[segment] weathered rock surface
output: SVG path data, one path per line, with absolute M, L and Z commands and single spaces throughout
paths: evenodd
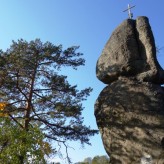
M 163 88 L 157 85 L 151 84 L 146 82 L 142 83 L 136 81 L 125 79 L 121 79 L 108 86 L 100 93 L 99 97 L 96 102 L 95 107 L 95 113 L 97 121 L 97 124 L 101 133 L 104 146 L 111 159 L 112 164 L 139 164 L 144 154 L 150 154 L 154 162 L 162 160 L 162 164 L 164 164 L 164 146 L 162 142 L 164 139 L 164 92 Z
M 154 37 L 147 17 L 139 17 L 135 20 L 127 19 L 119 26 L 114 30 L 101 55 L 97 63 L 96 69 L 98 78 L 107 85 L 100 94 L 95 104 L 95 116 L 102 138 L 105 149 L 111 160 L 111 164 L 139 164 L 143 160 L 151 160 L 153 164 L 164 164 L 164 88 L 160 85 L 164 83 L 164 72 L 156 58 L 156 53 Z
M 96 68 L 96 72 L 98 79 L 107 84 L 118 79 L 118 77 L 123 76 L 127 76 L 136 78 L 141 81 L 154 82 L 152 83 L 163 84 L 164 82 L 164 71 L 160 66 L 156 58 L 156 49 L 154 39 L 151 28 L 149 24 L 148 18 L 144 17 L 139 17 L 135 20 L 129 19 L 126 20 L 115 29 L 105 47 L 99 59 L 98 60 Z

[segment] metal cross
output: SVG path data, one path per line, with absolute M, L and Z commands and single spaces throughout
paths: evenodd
M 123 12 L 124 12 L 128 11 L 128 15 L 131 20 L 133 16 L 133 14 L 131 12 L 131 8 L 134 8 L 135 6 L 135 5 L 131 7 L 128 3 L 128 9 L 124 10 Z

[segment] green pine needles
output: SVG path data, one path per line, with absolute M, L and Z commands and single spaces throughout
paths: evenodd
M 24 163 L 27 159 L 34 160 L 39 159 L 44 159 L 44 155 L 56 153 L 50 145 L 50 142 L 57 142 L 66 146 L 66 141 L 79 141 L 83 144 L 89 144 L 89 137 L 97 133 L 97 130 L 93 130 L 83 124 L 83 117 L 81 116 L 83 108 L 82 103 L 89 96 L 92 89 L 88 88 L 79 91 L 76 86 L 71 86 L 67 80 L 67 77 L 59 74 L 61 68 L 66 67 L 72 67 L 73 69 L 77 69 L 77 67 L 85 64 L 85 60 L 81 57 L 83 53 L 76 52 L 78 47 L 74 46 L 62 51 L 62 45 L 56 46 L 49 42 L 43 43 L 38 39 L 28 42 L 21 39 L 16 42 L 14 41 L 8 50 L 0 52 L 0 102 L 7 104 L 3 110 L 1 110 L 0 133 L 1 139 L 0 145 L 1 159 L 5 158 L 19 160 L 19 163 Z M 67 156 L 69 163 L 71 159 Z M 2 130 L 7 127 L 7 130 Z M 43 151 L 40 150 L 41 146 Z

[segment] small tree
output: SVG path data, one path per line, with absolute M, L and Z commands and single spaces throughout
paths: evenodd
M 97 156 L 93 157 L 93 160 L 91 157 L 85 158 L 83 162 L 79 162 L 76 164 L 109 164 L 110 160 L 106 155 L 102 155 L 104 156 Z
M 90 87 L 83 90 L 79 91 L 76 86 L 71 86 L 68 82 L 66 76 L 60 75 L 58 73 L 61 69 L 63 67 L 69 66 L 76 70 L 78 66 L 84 65 L 85 61 L 82 57 L 81 59 L 82 54 L 76 52 L 78 47 L 74 46 L 62 51 L 62 45 L 56 46 L 49 42 L 43 43 L 38 39 L 34 41 L 28 42 L 21 39 L 16 42 L 14 41 L 9 49 L 5 52 L 0 52 L 0 102 L 7 104 L 3 111 L 1 108 L 1 116 L 7 115 L 14 124 L 19 127 L 20 132 L 22 133 L 30 134 L 33 129 L 37 126 L 39 133 L 43 134 L 47 141 L 55 141 L 64 144 L 67 150 L 66 140 L 75 141 L 79 140 L 83 144 L 89 144 L 89 136 L 92 136 L 97 133 L 97 130 L 93 130 L 83 124 L 83 117 L 81 116 L 83 108 L 82 105 L 82 101 L 86 100 L 92 90 Z M 29 150 L 24 152 L 20 157 L 20 163 L 23 163 Z M 27 144 L 30 137 L 25 135 L 23 139 L 21 139 L 22 144 Z M 70 161 L 68 154 L 67 156 L 69 163 Z
M 91 164 L 92 160 L 92 158 L 90 157 L 86 158 L 85 157 L 84 162 L 85 162 L 89 164 Z
M 44 156 L 53 153 L 52 149 L 48 143 L 44 141 L 44 136 L 40 131 L 37 126 L 29 127 L 29 128 L 28 132 L 19 127 L 15 122 L 13 122 L 8 118 L 0 118 L 1 125 L 0 128 L 0 163 L 6 164 L 11 163 L 19 164 L 23 157 L 24 163 L 28 163 L 31 161 L 34 163 L 40 163 L 44 164 L 45 162 Z
M 92 160 L 92 164 L 109 164 L 109 158 L 108 157 L 104 155 L 105 156 L 95 156 Z

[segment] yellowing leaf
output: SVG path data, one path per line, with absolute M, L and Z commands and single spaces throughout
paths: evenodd
M 0 102 L 0 111 L 3 111 L 7 105 L 7 103 L 5 102 Z M 8 116 L 8 114 L 0 112 L 0 117 L 4 117 Z

